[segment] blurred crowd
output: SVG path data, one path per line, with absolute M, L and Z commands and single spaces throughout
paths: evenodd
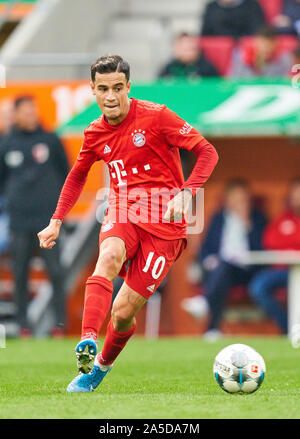
M 264 211 L 257 203 L 246 181 L 242 179 L 235 179 L 226 183 L 224 194 L 220 209 L 212 216 L 196 259 L 202 270 L 203 274 L 201 281 L 201 294 L 183 300 L 182 308 L 198 320 L 208 316 L 208 324 L 205 336 L 209 339 L 218 338 L 221 334 L 220 327 L 226 302 L 229 294 L 234 286 L 245 286 L 252 302 L 258 306 L 278 327 L 282 334 L 287 334 L 288 327 L 286 301 L 281 301 L 277 294 L 279 289 L 286 290 L 288 282 L 288 266 L 282 266 L 267 267 L 244 264 L 242 256 L 246 251 L 265 250 L 300 250 L 300 177 L 290 181 L 283 204 L 282 213 L 276 218 L 271 221 L 267 221 Z
M 270 19 L 267 6 L 271 4 L 272 0 L 215 0 L 208 3 L 203 18 L 203 23 L 200 35 L 193 35 L 187 32 L 182 32 L 174 38 L 172 59 L 158 72 L 158 78 L 183 78 L 192 79 L 204 77 L 215 77 L 222 76 L 234 78 L 263 77 L 287 77 L 293 75 L 292 66 L 299 63 L 300 57 L 300 0 L 283 0 L 281 11 Z M 218 57 L 218 51 L 223 52 L 222 57 Z M 224 55 L 225 51 L 227 56 L 224 64 Z

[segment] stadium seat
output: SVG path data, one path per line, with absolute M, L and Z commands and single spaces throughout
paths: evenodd
M 278 45 L 277 50 L 279 54 L 282 54 L 286 52 L 290 52 L 294 50 L 297 46 L 299 43 L 298 39 L 296 37 L 289 35 L 279 35 L 278 38 Z M 244 50 L 253 45 L 253 43 L 254 37 L 250 36 L 248 36 L 240 39 L 238 44 L 238 48 Z
M 205 56 L 217 69 L 222 76 L 226 75 L 231 59 L 232 51 L 234 47 L 234 40 L 230 37 L 199 37 L 199 45 L 203 52 Z
M 242 285 L 238 285 L 238 286 L 233 287 L 230 292 L 228 299 L 228 303 L 231 305 L 247 305 L 252 304 L 252 303 L 249 297 L 247 287 Z
M 295 37 L 291 35 L 281 35 L 278 37 L 279 41 L 278 46 L 278 50 L 280 53 L 289 52 L 293 51 L 299 44 L 299 40 Z
M 283 1 L 281 0 L 257 0 L 260 4 L 263 10 L 266 20 L 268 23 L 272 23 L 272 21 L 275 17 L 281 13 L 282 9 L 282 5 Z

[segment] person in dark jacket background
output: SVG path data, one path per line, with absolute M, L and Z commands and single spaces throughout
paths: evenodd
M 174 50 L 174 58 L 162 68 L 159 74 L 159 78 L 188 79 L 193 79 L 201 77 L 217 77 L 219 74 L 215 67 L 208 61 L 200 50 L 197 37 L 184 32 L 180 34 L 175 38 L 173 52 Z
M 214 339 L 221 335 L 219 328 L 226 299 L 231 288 L 237 285 L 247 285 L 257 271 L 258 267 L 244 265 L 241 260 L 242 253 L 249 250 L 262 250 L 262 235 L 267 221 L 262 211 L 253 207 L 251 203 L 250 191 L 247 182 L 242 179 L 235 179 L 228 182 L 225 188 L 224 205 L 213 217 L 209 225 L 197 258 L 203 269 L 203 279 L 204 295 L 199 295 L 186 299 L 182 303 L 182 308 L 198 319 L 210 313 L 210 319 L 207 332 L 205 336 L 209 339 Z
M 216 0 L 207 4 L 203 18 L 203 25 L 201 33 L 202 36 L 229 36 L 237 39 L 247 35 L 252 35 L 261 27 L 265 24 L 265 19 L 264 14 L 260 5 L 256 0 Z
M 6 198 L 10 225 L 10 249 L 14 279 L 14 296 L 17 307 L 17 320 L 20 327 L 20 336 L 30 335 L 32 330 L 29 326 L 27 315 L 28 292 L 27 287 L 30 260 L 35 250 L 39 249 L 38 241 L 36 237 L 37 232 L 47 225 L 49 217 L 55 209 L 59 194 L 69 170 L 68 161 L 63 147 L 58 137 L 53 133 L 44 130 L 39 123 L 37 108 L 34 99 L 30 96 L 21 96 L 15 100 L 15 125 L 9 134 L 2 139 L 0 151 L 0 190 Z M 57 245 L 52 253 L 41 249 L 41 254 L 45 262 L 53 290 L 53 297 L 52 304 L 55 314 L 55 327 L 52 331 L 52 335 L 59 335 L 59 332 L 63 333 L 63 327 L 65 319 L 65 302 L 62 269 L 59 258 L 59 249 Z
M 219 74 L 215 67 L 205 58 L 199 47 L 198 38 L 190 34 L 185 32 L 178 34 L 174 41 L 173 54 L 173 59 L 166 64 L 159 72 L 158 77 L 162 79 L 177 79 L 175 80 L 186 79 L 195 80 L 202 77 L 218 77 Z M 190 174 L 190 160 L 189 152 L 183 148 L 179 150 L 185 178 Z

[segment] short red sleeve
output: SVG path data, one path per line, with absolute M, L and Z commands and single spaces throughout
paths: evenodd
M 192 150 L 195 145 L 203 140 L 203 136 L 195 129 L 191 125 L 181 118 L 175 113 L 166 107 L 164 107 L 160 114 L 160 130 L 169 145 L 174 147 L 183 148 L 188 150 Z

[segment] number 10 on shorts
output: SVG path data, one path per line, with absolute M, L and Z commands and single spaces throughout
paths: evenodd
M 165 264 L 165 257 L 161 256 L 159 256 L 156 260 L 153 266 L 151 274 L 154 279 L 158 279 L 160 276 L 164 268 Z M 154 252 L 149 252 L 146 262 L 146 263 L 143 269 L 143 272 L 148 272 L 149 269 L 153 258 L 154 256 Z

